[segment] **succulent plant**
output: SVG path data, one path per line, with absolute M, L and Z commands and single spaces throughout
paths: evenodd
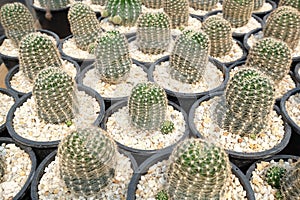
M 164 190 L 162 190 L 158 192 L 155 198 L 155 200 L 168 200 L 168 195 L 166 191 Z
M 141 15 L 138 19 L 137 24 L 137 47 L 138 45 L 140 51 L 147 54 L 158 54 L 164 52 L 168 47 L 170 43 L 171 37 L 170 19 L 169 18 L 164 12 L 158 12 L 156 13 L 145 13 Z
M 70 3 L 70 0 L 38 0 L 40 4 L 41 7 L 51 9 L 49 10 L 54 10 L 62 8 L 68 7 Z
M 50 67 L 40 71 L 36 77 L 34 84 L 33 93 L 36 105 L 39 118 L 43 120 L 47 123 L 57 124 L 71 120 L 74 116 L 73 115 L 73 103 L 75 86 L 74 85 L 73 78 L 61 69 L 56 67 Z
M 107 1 L 105 0 L 91 0 L 92 4 L 98 5 L 105 6 L 105 5 Z
M 129 74 L 132 63 L 131 59 L 129 55 L 129 49 L 127 40 L 124 35 L 117 31 L 107 31 L 98 38 L 95 43 L 94 53 L 96 57 L 95 65 L 101 80 L 110 83 L 117 83 L 127 78 Z
M 75 40 L 76 46 L 81 49 L 84 50 L 88 50 L 90 45 L 91 45 L 95 42 L 98 35 L 102 32 L 99 21 L 98 21 L 95 13 L 88 5 L 78 2 L 74 4 L 73 4 L 70 9 L 68 13 L 68 19 L 70 23 L 71 31 Z
M 37 74 L 43 69 L 49 67 L 61 67 L 62 65 L 61 59 L 58 50 L 56 46 L 51 39 L 47 36 L 38 32 L 34 32 L 36 33 L 31 33 L 26 35 L 21 41 L 19 47 L 19 59 L 20 63 L 19 66 L 20 70 L 24 75 L 27 78 L 32 82 L 33 82 Z
M 162 134 L 168 134 L 172 132 L 173 132 L 174 128 L 175 130 L 174 123 L 172 121 L 166 120 L 166 122 L 165 120 L 161 126 L 161 130 Z
M 300 189 L 300 160 L 297 161 L 297 162 L 293 164 L 293 169 L 292 169 L 285 174 L 282 178 L 281 185 L 281 193 L 283 197 L 283 199 L 290 200 L 294 200 L 299 199 Z
M 255 11 L 260 9 L 263 5 L 265 1 L 266 0 L 254 0 L 254 9 L 253 10 Z
M 263 30 L 264 37 L 273 37 L 277 39 L 281 40 L 287 43 L 292 50 L 293 50 L 297 47 L 298 43 L 300 40 L 300 12 L 296 9 L 292 7 L 288 6 L 282 6 L 273 11 L 267 19 L 266 24 Z
M 219 1 L 217 0 L 189 0 L 189 6 L 195 9 L 195 10 L 199 10 L 210 11 L 215 7 L 216 7 L 216 6 Z
M 148 8 L 159 9 L 163 7 L 163 1 L 161 0 L 142 0 L 142 4 Z
M 17 2 L 13 3 L 8 3 L 2 6 L 0 10 L 0 20 L 5 32 L 6 38 L 11 39 L 15 46 L 18 46 L 22 38 L 27 34 L 35 31 L 34 26 L 34 19 L 27 7 L 21 3 Z
M 188 25 L 189 13 L 189 4 L 188 0 L 165 0 L 163 5 L 163 9 L 164 11 L 169 17 L 171 21 L 171 26 L 173 29 L 179 27 L 187 26 Z
M 204 31 L 208 36 L 210 40 L 211 46 L 210 51 L 210 55 L 214 57 L 221 57 L 227 55 L 231 50 L 233 45 L 232 32 L 230 23 L 226 20 L 221 17 L 217 16 L 211 16 L 204 21 L 202 28 Z
M 199 82 L 203 75 L 206 66 L 208 62 L 208 57 L 210 50 L 210 41 L 207 35 L 203 32 L 197 32 L 190 30 L 185 31 L 176 39 L 174 47 L 170 55 L 170 71 L 171 77 L 179 81 L 186 83 L 194 83 Z
M 279 166 L 271 166 L 266 172 L 265 177 L 268 184 L 277 189 L 280 189 L 281 184 L 281 180 L 282 178 L 285 174 L 286 173 L 286 169 Z
M 166 172 L 167 186 L 167 191 L 170 199 L 219 199 L 222 195 L 225 184 L 230 176 L 230 165 L 228 157 L 225 151 L 219 147 L 197 138 L 190 138 L 179 144 L 173 151 L 169 159 L 169 165 Z
M 128 102 L 129 114 L 131 119 L 131 123 L 138 128 L 148 130 L 156 129 L 160 128 L 164 121 L 166 116 L 167 106 L 167 97 L 164 89 L 160 86 L 154 83 L 150 82 L 144 83 L 139 83 L 132 89 L 130 97 Z
M 290 6 L 296 8 L 299 12 L 300 10 L 300 1 L 298 0 L 280 0 L 279 3 L 279 7 L 282 6 Z
M 254 5 L 254 0 L 224 0 L 222 5 L 223 7 L 223 15 L 224 19 L 228 20 L 233 28 L 241 27 L 247 24 L 249 21 L 251 17 L 253 11 Z
M 57 154 L 59 162 L 59 172 L 67 187 L 69 189 L 79 196 L 89 197 L 90 196 L 95 196 L 104 188 L 111 183 L 115 175 L 116 155 L 117 150 L 114 141 L 106 135 L 109 135 L 103 130 L 99 128 L 82 128 L 84 129 L 79 129 L 68 135 L 63 139 L 59 145 Z
M 264 38 L 256 43 L 250 50 L 247 58 L 246 65 L 251 66 L 260 70 L 270 77 L 276 84 L 281 81 L 285 75 L 287 75 L 290 69 L 290 66 L 292 62 L 292 52 L 286 43 L 276 39 L 272 38 Z

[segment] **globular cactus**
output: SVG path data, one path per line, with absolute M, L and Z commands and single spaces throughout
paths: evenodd
M 46 8 L 52 10 L 54 10 L 64 8 L 69 6 L 70 2 L 70 0 L 38 0 L 40 4 L 41 7 Z
M 171 21 L 171 26 L 173 29 L 176 28 L 186 26 L 188 25 L 189 13 L 189 4 L 188 0 L 165 0 L 163 5 L 163 9 L 166 14 L 168 15 Z
M 105 0 L 91 0 L 92 4 L 98 5 L 105 6 L 105 5 L 107 1 Z
M 64 138 L 59 145 L 57 155 L 59 162 L 59 170 L 61 178 L 63 179 L 68 189 L 80 196 L 86 197 L 95 196 L 104 188 L 111 183 L 115 175 L 116 157 L 117 150 L 114 141 L 106 135 L 108 135 L 104 130 L 97 128 L 84 128 L 73 132 Z
M 283 79 L 285 75 L 287 75 L 290 69 L 290 66 L 292 62 L 292 52 L 286 43 L 276 39 L 272 38 L 264 38 L 256 43 L 250 50 L 246 63 L 246 65 L 251 66 L 260 70 L 270 77 L 275 83 L 279 82 Z
M 282 6 L 290 6 L 296 8 L 299 12 L 300 10 L 300 1 L 298 0 L 280 0 L 279 3 L 279 7 Z
M 268 184 L 277 189 L 280 189 L 281 185 L 281 180 L 284 175 L 285 175 L 286 171 L 286 169 L 282 167 L 278 166 L 272 166 L 266 171 L 265 178 Z
M 35 31 L 34 26 L 34 19 L 27 7 L 21 3 L 16 2 L 14 3 L 8 3 L 2 6 L 0 10 L 0 20 L 5 32 L 6 38 L 11 39 L 15 46 L 18 46 L 22 38 L 27 34 Z
M 228 20 L 233 28 L 241 27 L 247 24 L 249 21 L 251 17 L 253 11 L 254 5 L 254 0 L 224 0 L 222 5 L 223 7 L 223 15 L 224 19 Z
M 207 35 L 203 32 L 197 32 L 190 30 L 184 32 L 178 37 L 176 41 L 173 49 L 170 55 L 170 71 L 171 77 L 179 81 L 186 83 L 194 83 L 199 82 L 202 77 L 206 67 L 208 63 L 208 57 L 210 50 L 210 41 Z
M 161 133 L 163 134 L 167 134 L 171 133 L 175 128 L 174 125 L 175 124 L 171 121 L 166 120 L 166 122 L 165 120 L 161 126 Z
M 253 10 L 255 11 L 260 9 L 263 5 L 265 1 L 266 0 L 254 0 L 254 9 Z
M 19 47 L 19 59 L 20 63 L 19 66 L 20 70 L 24 75 L 27 78 L 32 82 L 33 82 L 37 74 L 43 69 L 49 67 L 61 67 L 62 65 L 61 59 L 58 50 L 56 46 L 49 37 L 42 34 L 38 32 L 34 33 L 31 33 L 25 36 L 21 41 Z
M 220 0 L 189 0 L 189 6 L 195 9 L 195 10 L 199 10 L 210 11 L 215 7 L 216 7 L 216 6 L 219 1 Z
M 155 197 L 155 200 L 168 200 L 168 195 L 166 191 L 164 190 L 162 190 L 158 192 Z
M 293 164 L 293 169 L 292 169 L 285 174 L 282 178 L 281 185 L 281 190 L 280 190 L 284 200 L 295 200 L 299 199 L 300 195 L 300 160 L 297 161 L 297 162 Z
M 267 19 L 266 24 L 263 30 L 264 37 L 273 37 L 277 39 L 281 40 L 285 42 L 289 45 L 290 48 L 294 50 L 297 46 L 300 40 L 300 12 L 296 9 L 292 7 L 288 6 L 282 6 L 273 11 Z
M 88 50 L 90 46 L 94 43 L 98 35 L 102 32 L 99 21 L 98 22 L 95 12 L 87 5 L 79 2 L 72 5 L 68 13 L 68 19 L 70 23 L 71 32 L 72 32 L 77 47 L 83 50 Z
M 33 96 L 35 100 L 36 105 L 39 118 L 43 120 L 47 123 L 56 124 L 65 122 L 69 121 L 74 117 L 73 110 L 74 106 L 73 104 L 75 87 L 74 85 L 73 78 L 59 68 L 54 67 L 50 67 L 40 71 L 36 77 L 34 84 L 33 92 Z
M 230 23 L 226 20 L 221 17 L 217 16 L 211 16 L 204 21 L 202 28 L 209 38 L 211 43 L 210 54 L 211 56 L 216 57 L 221 57 L 227 55 L 231 50 L 233 45 L 232 32 Z
M 163 88 L 156 84 L 151 82 L 145 83 L 139 83 L 133 88 L 128 102 L 129 114 L 131 119 L 131 123 L 138 128 L 148 130 L 158 129 L 162 125 L 164 121 L 166 116 L 167 106 L 167 97 L 165 92 Z
M 167 191 L 170 199 L 220 199 L 222 196 L 225 184 L 230 176 L 230 165 L 228 157 L 225 151 L 219 147 L 197 138 L 191 138 L 184 141 L 178 145 L 173 151 L 169 159 L 169 165 L 166 172 L 167 186 Z
M 132 64 L 131 59 L 129 55 L 129 49 L 127 40 L 124 35 L 117 31 L 107 31 L 98 38 L 95 43 L 94 52 L 96 59 L 95 64 L 96 68 L 101 80 L 105 82 L 112 83 L 117 83 L 124 80 L 128 77 Z
M 170 20 L 168 16 L 163 12 L 159 12 L 157 13 L 145 13 L 141 15 L 138 19 L 137 24 L 137 45 L 140 51 L 147 54 L 158 54 L 164 52 L 168 47 L 170 43 L 171 39 L 171 29 Z
M 161 0 L 142 0 L 142 4 L 146 7 L 148 8 L 159 9 L 163 7 L 163 1 Z

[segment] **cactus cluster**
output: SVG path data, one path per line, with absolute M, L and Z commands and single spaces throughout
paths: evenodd
M 79 2 L 72 5 L 68 13 L 68 19 L 70 23 L 71 32 L 72 32 L 77 47 L 83 50 L 88 50 L 90 46 L 94 43 L 98 35 L 102 32 L 99 21 L 98 22 L 95 12 L 87 5 Z
M 36 77 L 34 84 L 33 93 L 36 105 L 39 118 L 43 120 L 47 123 L 56 124 L 66 122 L 72 120 L 74 115 L 73 112 L 73 103 L 75 88 L 73 80 L 74 79 L 61 69 L 56 67 L 50 67 L 40 71 Z
M 255 11 L 260 9 L 263 5 L 265 1 L 266 0 L 254 0 L 254 9 L 253 10 Z
M 105 6 L 105 5 L 107 1 L 105 0 L 91 0 L 92 4 L 98 5 Z
M 279 3 L 279 7 L 282 6 L 290 6 L 296 8 L 299 12 L 300 10 L 300 1 L 298 0 L 280 0 Z
M 223 7 L 223 15 L 224 19 L 228 20 L 233 28 L 241 27 L 247 24 L 249 21 L 251 17 L 253 11 L 254 5 L 254 1 L 252 0 L 224 0 L 222 5 Z
M 34 19 L 27 7 L 21 3 L 16 2 L 14 3 L 8 3 L 2 6 L 0 10 L 0 20 L 5 32 L 6 38 L 11 39 L 15 46 L 18 46 L 22 38 L 27 34 L 35 31 L 34 26 Z
M 287 170 L 279 166 L 271 166 L 266 172 L 265 177 L 268 184 L 275 188 L 280 189 L 281 184 L 281 180 L 284 175 L 285 175 L 286 171 Z
M 282 178 L 281 185 L 281 193 L 283 197 L 283 199 L 299 199 L 300 195 L 300 160 L 297 161 L 297 162 L 293 164 L 293 167 L 290 172 L 289 170 Z
M 63 179 L 68 189 L 69 189 L 79 196 L 89 197 L 91 196 L 95 196 L 104 188 L 111 183 L 115 174 L 116 156 L 117 150 L 114 141 L 108 137 L 106 132 L 99 128 L 86 128 L 82 129 L 78 129 L 64 138 L 59 145 L 57 155 L 59 162 L 59 169 L 61 178 Z
M 140 51 L 147 54 L 158 54 L 164 52 L 168 47 L 170 43 L 171 37 L 171 29 L 170 20 L 168 16 L 163 12 L 158 12 L 156 13 L 145 13 L 141 15 L 138 19 L 137 24 L 137 45 Z
M 148 8 L 159 9 L 163 7 L 163 1 L 161 0 L 142 0 L 142 4 Z
M 210 50 L 210 41 L 207 35 L 203 32 L 197 32 L 190 30 L 182 32 L 184 33 L 177 37 L 174 47 L 170 55 L 170 73 L 172 78 L 185 83 L 195 83 L 200 81 L 202 77 L 208 62 L 208 57 Z
M 189 14 L 189 4 L 188 0 L 165 0 L 163 5 L 163 9 L 166 14 L 170 17 L 171 23 L 171 27 L 174 28 L 185 26 L 189 25 L 188 24 Z
M 273 37 L 277 39 L 281 40 L 287 43 L 292 50 L 293 50 L 297 47 L 298 43 L 300 40 L 300 12 L 296 9 L 292 7 L 288 6 L 283 6 L 276 9 L 276 10 L 271 13 L 266 22 L 266 24 L 263 30 L 264 37 Z
M 167 97 L 165 92 L 163 88 L 156 84 L 151 82 L 144 83 L 138 83 L 132 90 L 128 103 L 129 114 L 131 119 L 131 123 L 138 128 L 147 130 L 151 130 L 155 129 L 160 128 L 164 121 L 166 116 L 167 106 Z
M 38 0 L 40 4 L 41 7 L 46 8 L 52 10 L 54 10 L 64 8 L 68 6 L 69 6 L 70 2 L 70 0 Z
M 211 46 L 210 51 L 210 55 L 214 57 L 221 57 L 227 55 L 231 50 L 233 45 L 232 32 L 230 23 L 226 20 L 221 17 L 217 16 L 211 16 L 204 21 L 202 29 L 208 36 L 210 40 Z
M 34 32 L 36 33 L 31 33 L 25 36 L 21 41 L 19 47 L 19 59 L 20 63 L 19 66 L 20 70 L 29 81 L 33 82 L 37 74 L 43 69 L 49 67 L 61 67 L 62 65 L 61 59 L 58 50 L 56 46 L 51 39 L 47 36 L 38 32 Z
M 131 59 L 129 55 L 129 49 L 127 40 L 124 35 L 117 31 L 107 31 L 98 38 L 95 43 L 94 52 L 96 59 L 95 64 L 96 68 L 101 80 L 105 82 L 112 83 L 117 83 L 127 78 L 129 74 L 132 64 Z
M 217 4 L 220 1 L 218 0 L 189 0 L 189 6 L 195 9 L 195 10 L 199 10 L 210 11 L 214 8 L 215 8 Z

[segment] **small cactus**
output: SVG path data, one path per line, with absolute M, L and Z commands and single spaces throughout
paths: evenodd
M 290 6 L 296 8 L 299 12 L 300 10 L 300 1 L 298 0 L 280 0 L 279 3 L 279 7 L 282 6 Z
M 107 1 L 108 0 L 91 0 L 92 4 L 98 5 L 105 6 L 105 5 Z
M 166 122 L 165 120 L 161 126 L 161 133 L 164 134 L 168 134 L 172 132 L 173 132 L 174 128 L 175 130 L 174 123 L 171 121 L 166 120 Z
M 163 12 L 159 12 L 157 13 L 147 13 L 143 14 L 138 18 L 137 25 L 137 44 L 139 48 L 140 51 L 147 54 L 158 54 L 164 52 L 168 47 L 170 43 L 171 39 L 170 20 L 168 16 Z
M 155 200 L 168 200 L 168 195 L 166 191 L 164 190 L 162 190 L 158 192 L 155 198 Z
M 216 7 L 216 6 L 219 1 L 220 0 L 189 0 L 189 6 L 195 9 L 196 10 L 200 10 L 209 11 L 214 10 L 212 9 Z
M 165 0 L 163 5 L 163 9 L 164 11 L 169 17 L 171 21 L 171 26 L 173 29 L 176 28 L 189 25 L 188 24 L 189 14 L 189 5 L 188 0 Z
M 163 7 L 163 1 L 161 0 L 142 0 L 142 3 L 145 7 L 155 9 L 159 9 Z
M 294 200 L 299 199 L 300 195 L 300 160 L 297 161 L 297 162 L 293 164 L 293 169 L 292 169 L 285 174 L 282 178 L 281 185 L 281 193 L 283 197 L 283 199 L 290 200 Z
M 210 50 L 210 41 L 207 35 L 203 32 L 197 32 L 190 30 L 183 32 L 176 40 L 174 48 L 171 53 L 170 58 L 170 71 L 171 77 L 179 81 L 186 83 L 194 83 L 199 82 L 203 75 L 206 66 L 208 62 L 208 57 Z
M 283 168 L 278 166 L 271 166 L 267 171 L 265 175 L 266 180 L 268 184 L 277 189 L 280 189 L 281 184 L 281 180 L 284 175 L 285 175 L 286 171 L 287 170 Z
M 263 5 L 265 1 L 266 0 L 254 0 L 254 9 L 253 10 L 255 11 L 260 9 Z
M 70 2 L 70 0 L 38 0 L 40 4 L 41 7 L 51 9 L 49 10 L 54 10 L 64 8 L 69 6 Z

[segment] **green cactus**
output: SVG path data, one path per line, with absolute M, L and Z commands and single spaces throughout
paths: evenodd
M 73 78 L 71 77 L 65 72 L 62 69 L 54 67 L 50 67 L 40 71 L 36 77 L 34 84 L 33 93 L 36 105 L 39 118 L 43 120 L 47 123 L 57 124 L 63 122 L 70 121 L 73 117 L 73 103 L 75 86 L 74 85 Z
M 37 32 L 34 33 L 31 33 L 25 36 L 20 43 L 19 48 L 19 59 L 20 63 L 19 66 L 20 70 L 24 75 L 27 78 L 32 82 L 33 82 L 37 74 L 43 69 L 49 67 L 61 67 L 62 65 L 60 55 L 56 46 L 49 37 Z
M 292 52 L 286 43 L 276 39 L 272 38 L 264 38 L 256 43 L 250 50 L 247 58 L 246 65 L 255 67 L 263 72 L 267 75 L 276 83 L 280 82 L 284 77 L 289 72 L 292 61 Z
M 219 1 L 220 0 L 189 0 L 189 6 L 195 9 L 196 10 L 200 10 L 209 11 L 214 10 L 212 9 L 216 7 L 216 6 Z
M 131 59 L 129 55 L 129 49 L 127 40 L 124 35 L 117 31 L 107 31 L 98 38 L 95 43 L 94 53 L 96 57 L 95 65 L 101 80 L 112 84 L 117 83 L 124 80 L 128 77 L 132 64 Z
M 89 197 L 90 196 L 95 196 L 104 188 L 111 183 L 115 175 L 116 157 L 117 149 L 114 141 L 106 135 L 109 135 L 103 130 L 99 128 L 84 128 L 73 132 L 64 138 L 59 145 L 57 154 L 59 162 L 59 170 L 61 178 L 63 179 L 68 189 L 69 189 L 79 196 Z
M 296 8 L 299 12 L 300 10 L 300 1 L 298 0 L 280 0 L 279 3 L 279 7 L 284 6 L 290 6 Z
M 189 13 L 189 4 L 188 0 L 165 0 L 163 5 L 163 9 L 166 14 L 168 15 L 171 21 L 171 26 L 173 29 L 176 28 L 186 26 L 188 25 Z
M 202 28 L 209 38 L 211 43 L 210 54 L 211 56 L 216 57 L 221 57 L 227 55 L 231 50 L 233 45 L 232 32 L 230 23 L 226 20 L 221 17 L 217 16 L 211 16 L 204 21 Z
M 163 6 L 163 1 L 161 0 L 142 0 L 142 4 L 147 7 L 149 8 L 158 9 L 162 8 Z
M 137 24 L 137 47 L 138 45 L 140 51 L 147 54 L 158 54 L 164 52 L 168 47 L 170 43 L 171 39 L 171 35 L 170 20 L 168 16 L 163 12 L 159 12 L 155 13 L 145 13 L 141 15 L 138 19 Z
M 13 44 L 17 47 L 22 38 L 27 34 L 35 31 L 34 26 L 34 19 L 27 7 L 21 3 L 16 2 L 14 3 L 8 3 L 2 6 L 0 10 L 0 20 L 5 32 L 5 34 L 7 38 L 12 40 Z
M 297 161 L 297 162 L 293 164 L 293 168 L 285 174 L 286 175 L 282 177 L 281 186 L 281 193 L 283 197 L 283 199 L 290 200 L 294 200 L 299 199 L 300 195 L 300 160 Z
M 164 190 L 162 190 L 158 192 L 155 198 L 155 200 L 168 200 L 168 195 L 166 191 Z
M 273 37 L 277 39 L 281 40 L 287 43 L 292 50 L 294 50 L 297 46 L 300 40 L 300 12 L 296 9 L 292 7 L 288 6 L 283 6 L 276 9 L 276 10 L 271 13 L 266 22 L 266 24 L 263 30 L 264 37 Z
M 166 122 L 165 120 L 161 126 L 161 133 L 164 134 L 168 134 L 172 132 L 173 132 L 174 128 L 175 130 L 174 123 L 171 121 L 166 120 Z
M 197 138 L 190 138 L 179 144 L 173 151 L 169 159 L 169 165 L 167 169 L 167 191 L 170 199 L 219 199 L 222 195 L 225 184 L 230 176 L 230 165 L 228 157 L 225 151 L 219 147 Z
M 277 189 L 280 189 L 281 184 L 281 180 L 284 175 L 285 175 L 286 171 L 286 169 L 278 166 L 271 166 L 266 172 L 265 177 L 268 184 Z
M 166 116 L 167 108 L 167 97 L 165 92 L 163 88 L 158 85 L 151 82 L 145 83 L 138 83 L 132 90 L 128 103 L 129 113 L 131 120 L 132 124 L 138 128 L 149 130 L 156 129 L 160 128 L 164 121 Z
M 179 81 L 186 83 L 194 83 L 199 82 L 202 77 L 206 67 L 208 63 L 208 57 L 210 50 L 210 41 L 207 35 L 203 32 L 197 32 L 190 30 L 183 32 L 177 39 L 174 48 L 171 53 L 170 58 L 170 71 L 171 77 Z
M 263 5 L 265 1 L 266 0 L 254 0 L 254 9 L 253 10 L 255 11 L 260 9 Z
M 107 1 L 105 0 L 91 0 L 92 4 L 98 5 L 105 6 L 105 5 Z
M 38 0 L 40 4 L 41 7 L 51 9 L 49 10 L 54 10 L 64 8 L 69 6 L 70 2 L 70 0 Z
M 223 18 L 229 21 L 230 22 L 232 27 L 234 28 L 241 27 L 247 24 L 249 21 L 251 17 L 253 11 L 254 5 L 254 0 L 224 0 L 222 5 L 223 7 Z
M 71 32 L 72 32 L 77 47 L 83 50 L 88 50 L 90 45 L 94 43 L 96 40 L 98 35 L 102 32 L 101 29 L 99 21 L 98 22 L 95 12 L 87 5 L 79 2 L 72 5 L 68 13 L 68 19 L 70 23 Z

